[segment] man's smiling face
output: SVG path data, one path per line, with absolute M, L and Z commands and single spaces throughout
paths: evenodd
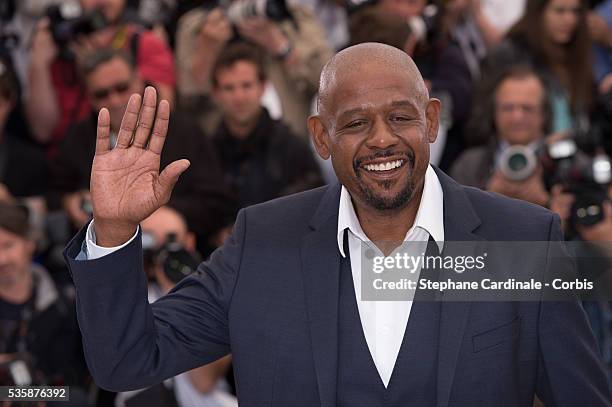
M 321 102 L 320 127 L 311 121 L 313 134 L 320 130 L 323 147 L 322 156 L 331 155 L 332 163 L 338 179 L 348 190 L 358 203 L 380 211 L 403 209 L 422 185 L 429 160 L 429 143 L 435 141 L 437 130 L 438 100 L 428 100 L 425 88 L 418 83 L 423 79 L 414 77 L 413 73 L 394 64 L 387 64 L 366 59 L 361 65 L 345 70 L 340 66 L 334 76 L 328 93 Z

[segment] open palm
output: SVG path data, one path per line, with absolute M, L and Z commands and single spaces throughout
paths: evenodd
M 98 118 L 96 150 L 93 162 L 90 187 L 95 227 L 102 224 L 125 228 L 134 227 L 169 200 L 172 190 L 181 173 L 189 167 L 189 160 L 179 160 L 170 164 L 160 173 L 160 157 L 167 133 L 169 117 L 169 106 L 167 101 L 162 100 L 156 110 L 157 99 L 155 88 L 146 87 L 143 99 L 137 94 L 132 95 L 128 103 L 114 149 L 110 149 L 110 118 L 108 110 L 101 109 Z

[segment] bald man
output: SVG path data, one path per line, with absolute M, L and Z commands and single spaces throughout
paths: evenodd
M 153 88 L 131 98 L 115 150 L 108 148 L 108 112 L 100 111 L 91 189 L 95 219 L 68 245 L 65 254 L 77 288 L 77 302 L 88 362 L 97 384 L 112 391 L 144 387 L 232 352 L 239 400 L 243 406 L 364 406 L 531 406 L 535 396 L 554 406 L 610 406 L 610 394 L 592 334 L 577 302 L 455 302 L 413 301 L 416 297 L 394 301 L 371 301 L 360 288 L 370 254 L 389 255 L 403 242 L 428 253 L 439 253 L 451 241 L 561 240 L 559 221 L 552 213 L 535 206 L 459 185 L 429 163 L 429 145 L 436 139 L 440 102 L 429 98 L 420 74 L 407 54 L 382 44 L 362 44 L 339 52 L 324 68 L 320 83 L 319 114 L 307 120 L 317 151 L 323 159 L 331 158 L 339 183 L 241 210 L 228 242 L 199 267 L 199 274 L 185 279 L 165 297 L 148 306 L 141 262 L 140 222 L 169 199 L 172 187 L 189 163 L 180 159 L 159 172 L 159 161 L 169 117 L 167 102 L 161 101 L 155 112 L 156 98 Z

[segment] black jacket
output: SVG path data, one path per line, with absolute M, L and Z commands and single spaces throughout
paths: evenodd
M 226 182 L 238 199 L 240 208 L 282 196 L 316 187 L 323 184 L 319 169 L 309 145 L 302 139 L 294 135 L 286 125 L 277 120 L 273 120 L 263 108 L 257 127 L 244 139 L 239 139 L 231 135 L 225 124 L 221 123 L 214 136 L 214 142 L 221 164 Z
M 23 139 L 8 134 L 0 135 L 0 183 L 5 184 L 11 194 L 18 198 L 37 196 L 44 196 L 46 192 L 47 182 L 47 164 L 45 156 L 42 150 L 33 144 Z

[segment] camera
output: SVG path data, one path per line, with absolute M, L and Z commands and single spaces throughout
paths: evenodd
M 563 185 L 566 192 L 572 193 L 575 197 L 570 216 L 570 224 L 574 230 L 577 225 L 591 226 L 601 221 L 604 217 L 603 204 L 608 198 L 608 187 L 612 179 L 611 163 L 609 156 L 602 151 L 597 152 L 593 155 L 589 155 L 584 149 L 580 149 L 575 139 L 569 138 L 551 143 L 546 150 L 546 156 L 542 161 L 544 170 L 550 185 L 559 184 Z
M 344 2 L 344 6 L 346 10 L 347 14 L 351 14 L 363 8 L 376 4 L 378 0 L 345 0 Z
M 505 149 L 501 154 L 498 163 L 499 168 L 502 174 L 508 179 L 514 181 L 522 181 L 530 177 L 536 170 L 538 163 L 538 159 L 535 152 L 530 147 L 522 145 L 514 145 Z
M 424 44 L 430 44 L 434 43 L 439 33 L 439 22 L 441 15 L 439 8 L 434 4 L 430 4 L 426 6 L 421 15 L 412 17 L 407 21 L 418 42 Z
M 203 7 L 208 10 L 212 9 L 218 6 L 222 8 L 230 21 L 234 25 L 239 24 L 245 20 L 254 17 L 263 17 L 277 22 L 289 20 L 296 24 L 295 20 L 292 15 L 287 6 L 286 0 L 222 0 L 219 2 L 210 2 Z
M 9 358 L 1 362 L 0 363 L 0 385 L 5 386 L 20 386 L 41 385 L 49 383 L 48 378 L 39 370 L 35 369 L 34 364 L 35 360 L 34 356 L 25 349 L 13 354 Z
M 90 12 L 84 13 L 82 9 L 78 4 L 67 2 L 62 4 L 50 6 L 45 13 L 50 22 L 50 28 L 54 41 L 60 50 L 61 55 L 68 58 L 73 57 L 67 48 L 69 43 L 81 35 L 87 35 L 107 27 L 109 24 L 104 15 L 101 8 L 96 8 Z
M 592 226 L 604 219 L 603 203 L 608 200 L 608 188 L 612 181 L 612 165 L 609 154 L 612 150 L 609 137 L 612 132 L 612 93 L 608 92 L 598 98 L 589 121 L 591 125 L 580 128 L 570 133 L 570 137 L 550 144 L 547 150 L 547 156 L 543 161 L 544 167 L 551 185 L 559 183 L 565 186 L 565 190 L 575 196 L 574 203 L 571 210 L 570 223 L 574 230 L 576 225 Z
M 5 0 L 0 2 L 0 58 L 6 57 L 10 55 L 10 52 L 17 48 L 19 44 L 19 36 L 15 33 L 4 29 L 13 18 L 16 11 L 16 4 L 14 0 Z
M 167 278 L 174 283 L 177 283 L 187 276 L 195 272 L 201 260 L 198 255 L 187 250 L 177 239 L 176 234 L 171 233 L 166 236 L 166 239 L 160 247 L 154 236 L 146 232 L 142 232 L 142 239 L 143 257 L 145 269 L 150 270 L 156 266 L 161 266 L 164 273 Z

